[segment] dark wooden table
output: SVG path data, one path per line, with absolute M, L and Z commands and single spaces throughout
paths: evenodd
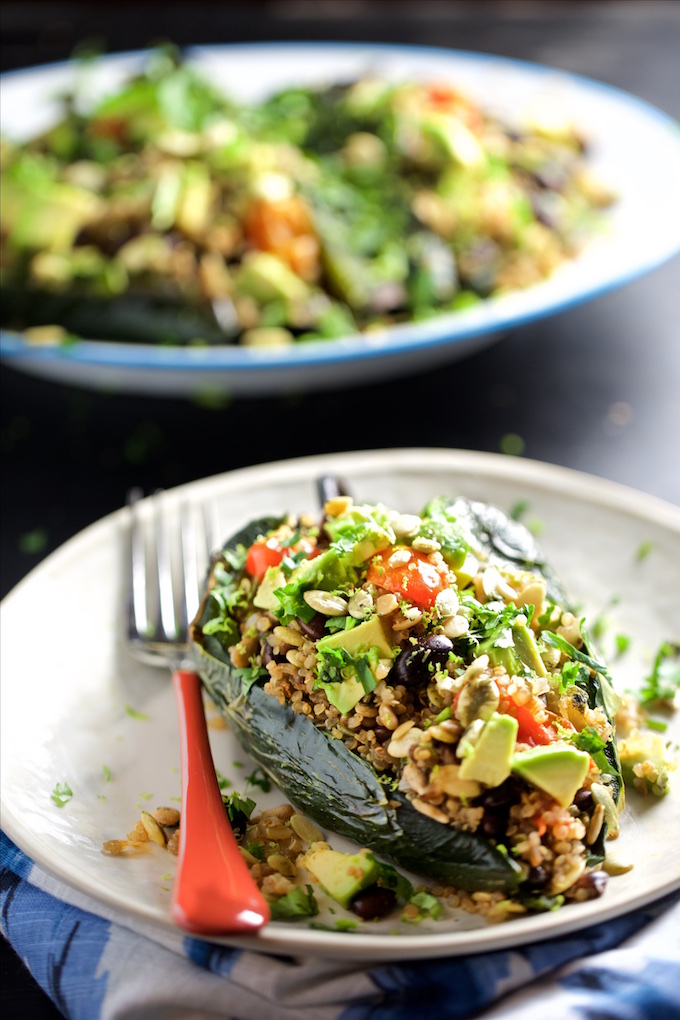
M 442 446 L 499 452 L 503 437 L 512 432 L 523 438 L 525 455 L 613 479 L 680 504 L 680 260 L 675 260 L 623 289 L 519 330 L 479 354 L 436 371 L 413 374 L 406 381 L 372 385 L 349 392 L 307 393 L 206 407 L 185 400 L 93 394 L 2 370 L 2 595 L 44 557 L 84 527 L 122 505 L 127 488 L 141 482 L 148 491 L 251 464 L 294 456 L 382 446 Z M 106 39 L 111 50 L 140 48 L 160 36 L 184 43 L 312 39 L 406 42 L 485 51 L 544 63 L 594 77 L 634 93 L 680 119 L 677 55 L 680 50 L 680 2 L 664 2 L 514 3 L 334 0 L 255 3 L 44 3 L 6 2 L 2 32 L 4 70 L 67 57 L 79 40 Z M 3 998 L 12 1016 L 53 1017 L 59 1014 L 2 939 Z M 359 405 L 391 423 L 370 437 L 323 423 L 347 422 Z M 656 204 L 650 166 L 649 217 L 665 215 Z M 407 413 L 391 414 L 397 402 Z

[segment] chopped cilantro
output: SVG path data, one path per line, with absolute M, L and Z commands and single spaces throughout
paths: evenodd
M 305 602 L 301 585 L 296 581 L 274 590 L 274 595 L 278 599 L 279 607 L 275 614 L 282 625 L 286 625 L 294 619 L 299 618 L 308 623 L 315 615 L 315 610 Z
M 572 735 L 572 743 L 581 750 L 586 751 L 592 755 L 604 749 L 606 742 L 597 732 L 593 727 L 587 725 L 579 732 Z
M 563 664 L 560 676 L 559 687 L 559 693 L 562 694 L 566 693 L 567 689 L 572 686 L 578 686 L 584 688 L 588 687 L 590 676 L 590 671 L 587 666 L 574 661 L 568 661 Z
M 318 905 L 310 884 L 304 889 L 296 887 L 288 893 L 276 900 L 270 901 L 271 917 L 276 920 L 305 916 L 309 917 L 318 915 Z
M 343 630 L 350 630 L 358 624 L 358 620 L 348 615 L 345 617 L 329 617 L 325 623 L 325 629 L 332 633 Z
M 233 670 L 235 676 L 240 677 L 242 686 L 242 695 L 247 695 L 253 685 L 259 678 L 268 677 L 268 673 L 265 667 L 255 665 L 237 668 Z
M 370 666 L 376 662 L 379 654 L 377 648 L 372 648 L 366 653 L 355 658 L 346 649 L 340 648 L 318 648 L 319 660 L 317 676 L 317 683 L 336 683 L 341 682 L 351 676 L 356 676 L 364 689 L 365 693 L 370 693 L 377 685 Z
M 542 519 L 538 518 L 533 518 L 528 521 L 526 526 L 532 535 L 538 536 L 544 533 L 546 525 Z
M 641 691 L 639 700 L 643 704 L 661 701 L 672 701 L 680 688 L 680 643 L 663 642 L 656 655 L 652 672 L 645 680 L 645 684 Z
M 349 931 L 359 928 L 359 923 L 355 920 L 347 918 L 336 919 L 335 926 L 338 931 Z
M 630 636 L 623 634 L 616 634 L 615 639 L 616 651 L 618 656 L 621 656 L 627 652 L 631 644 L 631 640 Z
M 232 784 L 231 780 L 223 775 L 216 768 L 216 775 L 219 789 L 222 790 L 228 789 Z
M 248 821 L 256 805 L 254 800 L 250 798 L 242 798 L 239 793 L 234 792 L 230 794 L 222 794 L 222 799 L 228 814 L 233 829 L 240 832 L 244 831 Z
M 235 761 L 232 761 L 232 766 L 238 768 L 240 768 L 244 767 L 242 762 L 237 760 L 233 760 Z
M 240 572 L 245 566 L 247 554 L 246 547 L 242 544 L 238 544 L 235 549 L 226 548 L 222 552 L 222 557 L 227 564 L 231 567 L 234 572 Z
M 149 800 L 153 797 L 153 793 L 147 792 L 139 792 L 138 797 L 142 800 L 148 801 Z
M 106 782 L 111 782 L 111 769 L 106 765 L 102 765 L 102 769 L 105 781 Z
M 510 516 L 513 520 L 518 521 L 526 514 L 530 507 L 530 501 L 526 499 L 522 499 L 517 501 L 510 510 Z
M 642 561 L 648 557 L 654 548 L 654 543 L 650 540 L 644 540 L 639 545 L 636 551 L 635 557 L 638 561 Z
M 127 715 L 134 719 L 145 721 L 148 721 L 149 717 L 147 714 L 139 712 L 134 709 L 127 703 L 125 706 L 125 711 Z
M 51 799 L 56 806 L 62 807 L 72 799 L 73 793 L 68 783 L 57 783 L 51 794 Z
M 259 861 L 265 861 L 266 857 L 266 852 L 264 843 L 260 842 L 250 842 L 246 844 L 246 850 L 255 858 Z
M 423 891 L 411 896 L 409 903 L 415 905 L 419 911 L 420 919 L 427 917 L 437 920 L 442 913 L 442 907 L 440 901 L 430 893 Z
M 249 786 L 257 786 L 265 793 L 270 791 L 271 787 L 271 782 L 265 771 L 260 767 L 256 767 L 251 774 L 246 777 L 246 788 Z

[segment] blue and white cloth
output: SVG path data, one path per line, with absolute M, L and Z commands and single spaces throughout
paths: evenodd
M 2 834 L 2 932 L 62 1013 L 73 1020 L 139 1020 L 150 1018 L 193 1020 L 386 1020 L 461 1020 L 470 1017 L 502 1020 L 680 1020 L 680 892 L 643 909 L 576 933 L 519 948 L 468 956 L 390 964 L 365 964 L 262 955 L 245 950 L 227 948 L 145 924 L 104 906 L 55 879 L 33 862 Z

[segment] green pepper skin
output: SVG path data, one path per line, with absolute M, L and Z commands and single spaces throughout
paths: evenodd
M 242 681 L 231 664 L 228 650 L 234 635 L 204 634 L 202 628 L 219 610 L 206 595 L 192 627 L 192 654 L 195 666 L 215 704 L 229 722 L 242 745 L 272 778 L 283 793 L 301 810 L 320 825 L 374 851 L 406 869 L 464 889 L 517 893 L 523 874 L 517 863 L 478 832 L 472 833 L 445 826 L 419 813 L 401 793 L 392 791 L 379 781 L 376 771 L 341 742 L 264 691 L 265 676 L 257 680 L 244 695 Z M 494 564 L 525 567 L 547 578 L 549 597 L 565 605 L 564 594 L 531 535 L 521 526 L 493 507 L 460 499 L 451 504 Z M 250 545 L 255 538 L 280 524 L 280 519 L 270 518 L 252 522 L 224 543 L 227 550 Z M 607 746 L 607 756 L 612 766 L 612 794 L 618 798 L 620 773 L 614 744 Z M 593 705 L 601 703 L 597 678 L 593 678 L 589 699 Z M 598 845 L 591 848 L 595 860 L 603 849 Z

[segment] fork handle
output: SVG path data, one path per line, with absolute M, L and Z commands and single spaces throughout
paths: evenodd
M 180 731 L 182 798 L 178 867 L 173 892 L 171 913 L 176 923 L 188 931 L 209 935 L 254 932 L 270 920 L 270 910 L 249 872 L 232 831 L 218 785 L 208 737 L 199 676 L 193 671 L 176 670 L 173 677 Z

